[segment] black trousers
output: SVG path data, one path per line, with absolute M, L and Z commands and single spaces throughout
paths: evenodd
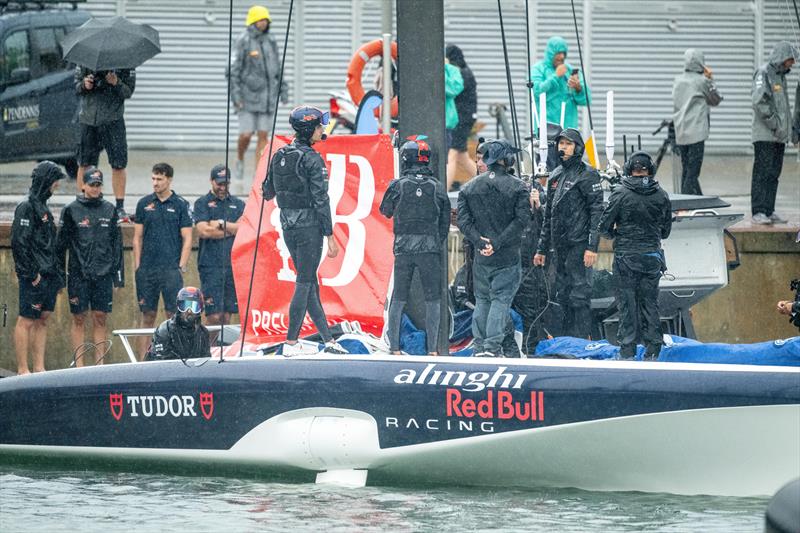
M 779 178 L 782 170 L 785 148 L 785 143 L 758 141 L 753 143 L 754 147 L 754 161 L 751 186 L 751 211 L 753 215 L 760 213 L 769 216 L 773 214 L 774 210 Z
M 583 258 L 586 247 L 582 244 L 555 248 L 556 292 L 556 298 L 562 317 L 560 330 L 559 334 L 588 339 L 591 333 L 591 280 L 593 269 L 585 267 Z
M 681 194 L 702 195 L 701 188 L 699 182 L 699 177 L 704 156 L 704 141 L 687 145 L 678 145 L 678 149 L 681 159 L 682 170 L 681 175 Z
M 637 343 L 641 340 L 645 345 L 647 355 L 657 356 L 663 343 L 658 306 L 659 289 L 658 288 L 662 265 L 661 257 L 657 254 L 614 254 L 613 271 L 616 287 L 620 321 L 617 335 L 621 357 L 632 357 L 635 353 Z
M 287 333 L 287 340 L 293 341 L 298 339 L 303 322 L 307 313 L 325 342 L 332 339 L 320 298 L 317 271 L 322 254 L 323 237 L 319 229 L 314 227 L 284 230 L 283 237 L 289 251 L 297 273 L 295 289 L 289 308 L 289 327 Z
M 539 317 L 547 303 L 547 294 L 544 278 L 546 274 L 544 267 L 525 266 L 522 272 L 522 280 L 512 303 L 512 308 L 521 315 L 523 323 L 523 343 L 522 348 L 524 353 L 529 354 L 533 353 L 539 340 L 545 337 L 544 330 L 543 317 Z M 534 322 L 538 316 L 539 320 L 534 327 Z

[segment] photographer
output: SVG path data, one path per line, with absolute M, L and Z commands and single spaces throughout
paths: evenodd
M 777 309 L 780 314 L 788 315 L 790 323 L 791 323 L 800 329 L 800 279 L 793 279 L 790 284 L 790 290 L 795 291 L 795 301 L 779 301 L 777 304 Z
M 131 222 L 130 218 L 125 211 L 124 204 L 127 174 L 126 169 L 128 161 L 126 131 L 124 120 L 124 101 L 132 96 L 135 88 L 135 70 L 129 70 L 93 72 L 80 66 L 75 69 L 75 89 L 80 98 L 80 143 L 78 155 L 77 193 L 81 194 L 83 190 L 83 176 L 88 166 L 98 166 L 99 155 L 102 150 L 106 151 L 112 171 L 112 187 L 115 199 L 118 219 L 122 222 Z

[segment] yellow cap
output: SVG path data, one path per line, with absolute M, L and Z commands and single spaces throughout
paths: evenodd
M 271 22 L 271 19 L 269 11 L 266 7 L 257 5 L 251 7 L 248 11 L 246 19 L 246 25 L 249 26 L 261 20 L 266 20 Z

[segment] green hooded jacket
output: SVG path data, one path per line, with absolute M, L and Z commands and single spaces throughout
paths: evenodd
M 464 89 L 464 82 L 459 68 L 453 65 L 445 63 L 445 124 L 447 129 L 452 129 L 456 127 L 459 122 L 455 99 Z
M 578 106 L 585 106 L 591 102 L 591 93 L 582 74 L 578 73 L 582 89 L 579 93 L 568 87 L 567 83 L 573 67 L 565 61 L 567 68 L 567 73 L 561 77 L 556 76 L 556 69 L 553 65 L 553 59 L 557 54 L 563 52 L 567 57 L 568 53 L 568 46 L 565 40 L 559 36 L 553 36 L 548 41 L 545 51 L 544 59 L 533 66 L 531 73 L 536 106 L 538 111 L 539 94 L 547 93 L 547 121 L 551 123 L 559 123 L 560 119 L 562 102 L 566 102 L 564 123 L 563 128 L 578 128 Z M 534 126 L 538 128 L 538 124 Z

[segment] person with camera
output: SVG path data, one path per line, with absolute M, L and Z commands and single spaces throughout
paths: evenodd
M 28 198 L 16 206 L 11 229 L 11 246 L 19 288 L 19 313 L 14 332 L 14 342 L 16 354 L 18 375 L 29 374 L 28 355 L 32 358 L 34 372 L 45 372 L 45 350 L 48 318 L 54 309 L 58 292 L 64 287 L 63 271 L 60 267 L 57 251 L 57 230 L 52 212 L 46 203 L 57 187 L 60 180 L 66 177 L 58 165 L 50 161 L 43 161 L 34 166 Z
M 441 254 L 445 247 L 450 223 L 450 203 L 444 188 L 429 166 L 431 150 L 423 136 L 412 136 L 401 146 L 400 155 L 403 166 L 400 178 L 391 182 L 381 202 L 380 211 L 385 217 L 393 219 L 394 242 L 393 251 L 395 256 L 394 273 L 394 287 L 388 312 L 387 333 L 391 353 L 400 355 L 400 329 L 402 314 L 411 291 L 411 285 L 414 269 L 418 271 L 425 297 L 426 320 L 425 327 L 428 355 L 438 355 L 438 339 L 441 310 L 442 277 L 441 272 L 442 259 Z
M 651 157 L 646 152 L 634 152 L 624 166 L 622 184 L 614 189 L 600 220 L 598 231 L 608 238 L 614 240 L 613 276 L 615 280 L 619 313 L 619 326 L 617 337 L 620 347 L 620 359 L 631 359 L 635 358 L 637 342 L 641 340 L 645 346 L 645 359 L 657 359 L 663 343 L 658 305 L 659 291 L 658 287 L 661 274 L 666 268 L 661 242 L 670 235 L 672 223 L 672 209 L 669 197 L 654 178 L 655 166 Z
M 234 165 L 234 177 L 237 182 L 244 179 L 244 158 L 254 132 L 257 136 L 255 159 L 256 167 L 267 144 L 267 140 L 273 124 L 276 111 L 276 96 L 279 95 L 282 104 L 288 103 L 288 86 L 285 80 L 281 82 L 281 61 L 277 42 L 270 32 L 272 20 L 269 10 L 265 6 L 255 5 L 248 10 L 246 21 L 246 30 L 236 39 L 230 70 L 230 80 L 231 98 L 238 116 L 239 132 L 237 147 L 237 159 Z
M 693 49 L 687 49 L 684 54 L 684 72 L 675 78 L 672 91 L 673 103 L 673 121 L 675 129 L 677 149 L 681 158 L 681 194 L 702 195 L 699 178 L 704 156 L 704 142 L 709 137 L 710 125 L 710 106 L 718 106 L 723 99 L 719 93 L 713 80 L 712 70 L 706 65 L 703 52 Z
M 794 325 L 800 329 L 800 279 L 793 279 L 790 284 L 790 290 L 795 291 L 795 297 L 794 301 L 779 301 L 777 304 L 777 309 L 780 314 L 789 316 L 789 321 Z
M 211 192 L 196 200 L 194 206 L 194 218 L 199 235 L 198 267 L 204 299 L 207 324 L 214 325 L 230 323 L 231 315 L 239 312 L 231 264 L 231 252 L 235 236 L 238 230 L 238 222 L 243 213 L 245 205 L 242 200 L 230 194 L 230 171 L 225 165 L 219 164 L 212 168 L 210 175 Z
M 283 355 L 302 355 L 309 346 L 297 341 L 307 313 L 315 325 L 325 344 L 323 352 L 338 354 L 348 353 L 334 340 L 327 323 L 327 319 L 321 303 L 317 273 L 323 251 L 323 239 L 327 237 L 328 257 L 333 258 L 339 254 L 339 248 L 333 236 L 333 226 L 328 189 L 328 170 L 320 154 L 313 149 L 312 145 L 325 139 L 324 126 L 328 124 L 329 114 L 311 106 L 298 106 L 291 111 L 289 121 L 295 133 L 293 142 L 278 149 L 272 157 L 267 175 L 262 185 L 262 193 L 266 202 L 275 198 L 279 208 L 283 239 L 288 249 L 297 273 L 294 292 L 289 308 L 289 324 Z
M 145 356 L 146 361 L 211 357 L 210 350 L 209 331 L 200 323 L 204 305 L 203 293 L 195 287 L 188 286 L 180 289 L 176 297 L 175 306 L 177 312 L 158 326 L 155 330 L 152 339 Z
M 563 128 L 578 128 L 578 106 L 586 106 L 591 103 L 591 93 L 585 81 L 578 68 L 574 68 L 566 62 L 568 47 L 566 40 L 559 36 L 553 36 L 548 40 L 545 51 L 544 59 L 538 62 L 532 67 L 531 79 L 536 103 L 541 93 L 547 93 L 547 116 L 555 121 L 554 117 L 561 117 L 562 103 L 565 103 Z
M 561 326 L 558 333 L 586 339 L 591 336 L 591 286 L 592 268 L 597 258 L 599 239 L 597 228 L 603 208 L 603 196 L 599 173 L 581 160 L 585 150 L 584 140 L 576 129 L 566 128 L 556 139 L 562 164 L 552 172 L 547 184 L 547 198 L 539 243 L 533 259 L 535 266 L 543 266 L 554 251 L 556 277 L 555 298 L 561 310 Z
M 469 181 L 461 190 L 458 197 L 457 226 L 475 249 L 473 268 L 473 282 L 476 302 L 472 325 L 475 356 L 482 357 L 520 356 L 517 348 L 515 353 L 505 353 L 503 346 L 510 307 L 520 283 L 521 274 L 520 251 L 520 237 L 530 217 L 529 194 L 522 181 L 510 172 L 519 149 L 504 140 L 492 140 L 482 144 L 482 163 L 487 165 L 488 170 Z
M 135 89 L 135 70 L 105 71 L 95 72 L 79 66 L 75 71 L 75 87 L 80 100 L 80 141 L 78 155 L 77 194 L 82 194 L 84 185 L 83 176 L 88 166 L 98 166 L 100 152 L 105 149 L 112 171 L 112 186 L 118 218 L 121 222 L 132 222 L 124 207 L 127 176 L 128 152 L 124 114 L 124 102 L 132 96 Z
M 106 341 L 106 318 L 112 310 L 114 288 L 124 287 L 124 265 L 122 235 L 114 205 L 104 200 L 102 195 L 103 175 L 99 169 L 90 166 L 83 175 L 85 191 L 83 195 L 65 207 L 62 212 L 58 237 L 58 249 L 61 268 L 67 272 L 67 290 L 72 317 L 71 334 L 73 350 L 77 350 L 84 342 L 84 327 L 88 310 L 92 311 L 92 341 L 96 344 Z M 95 364 L 102 364 L 102 353 L 95 348 Z M 84 358 L 80 356 L 76 361 L 77 367 L 84 366 Z M 68 258 L 68 268 L 64 268 Z

